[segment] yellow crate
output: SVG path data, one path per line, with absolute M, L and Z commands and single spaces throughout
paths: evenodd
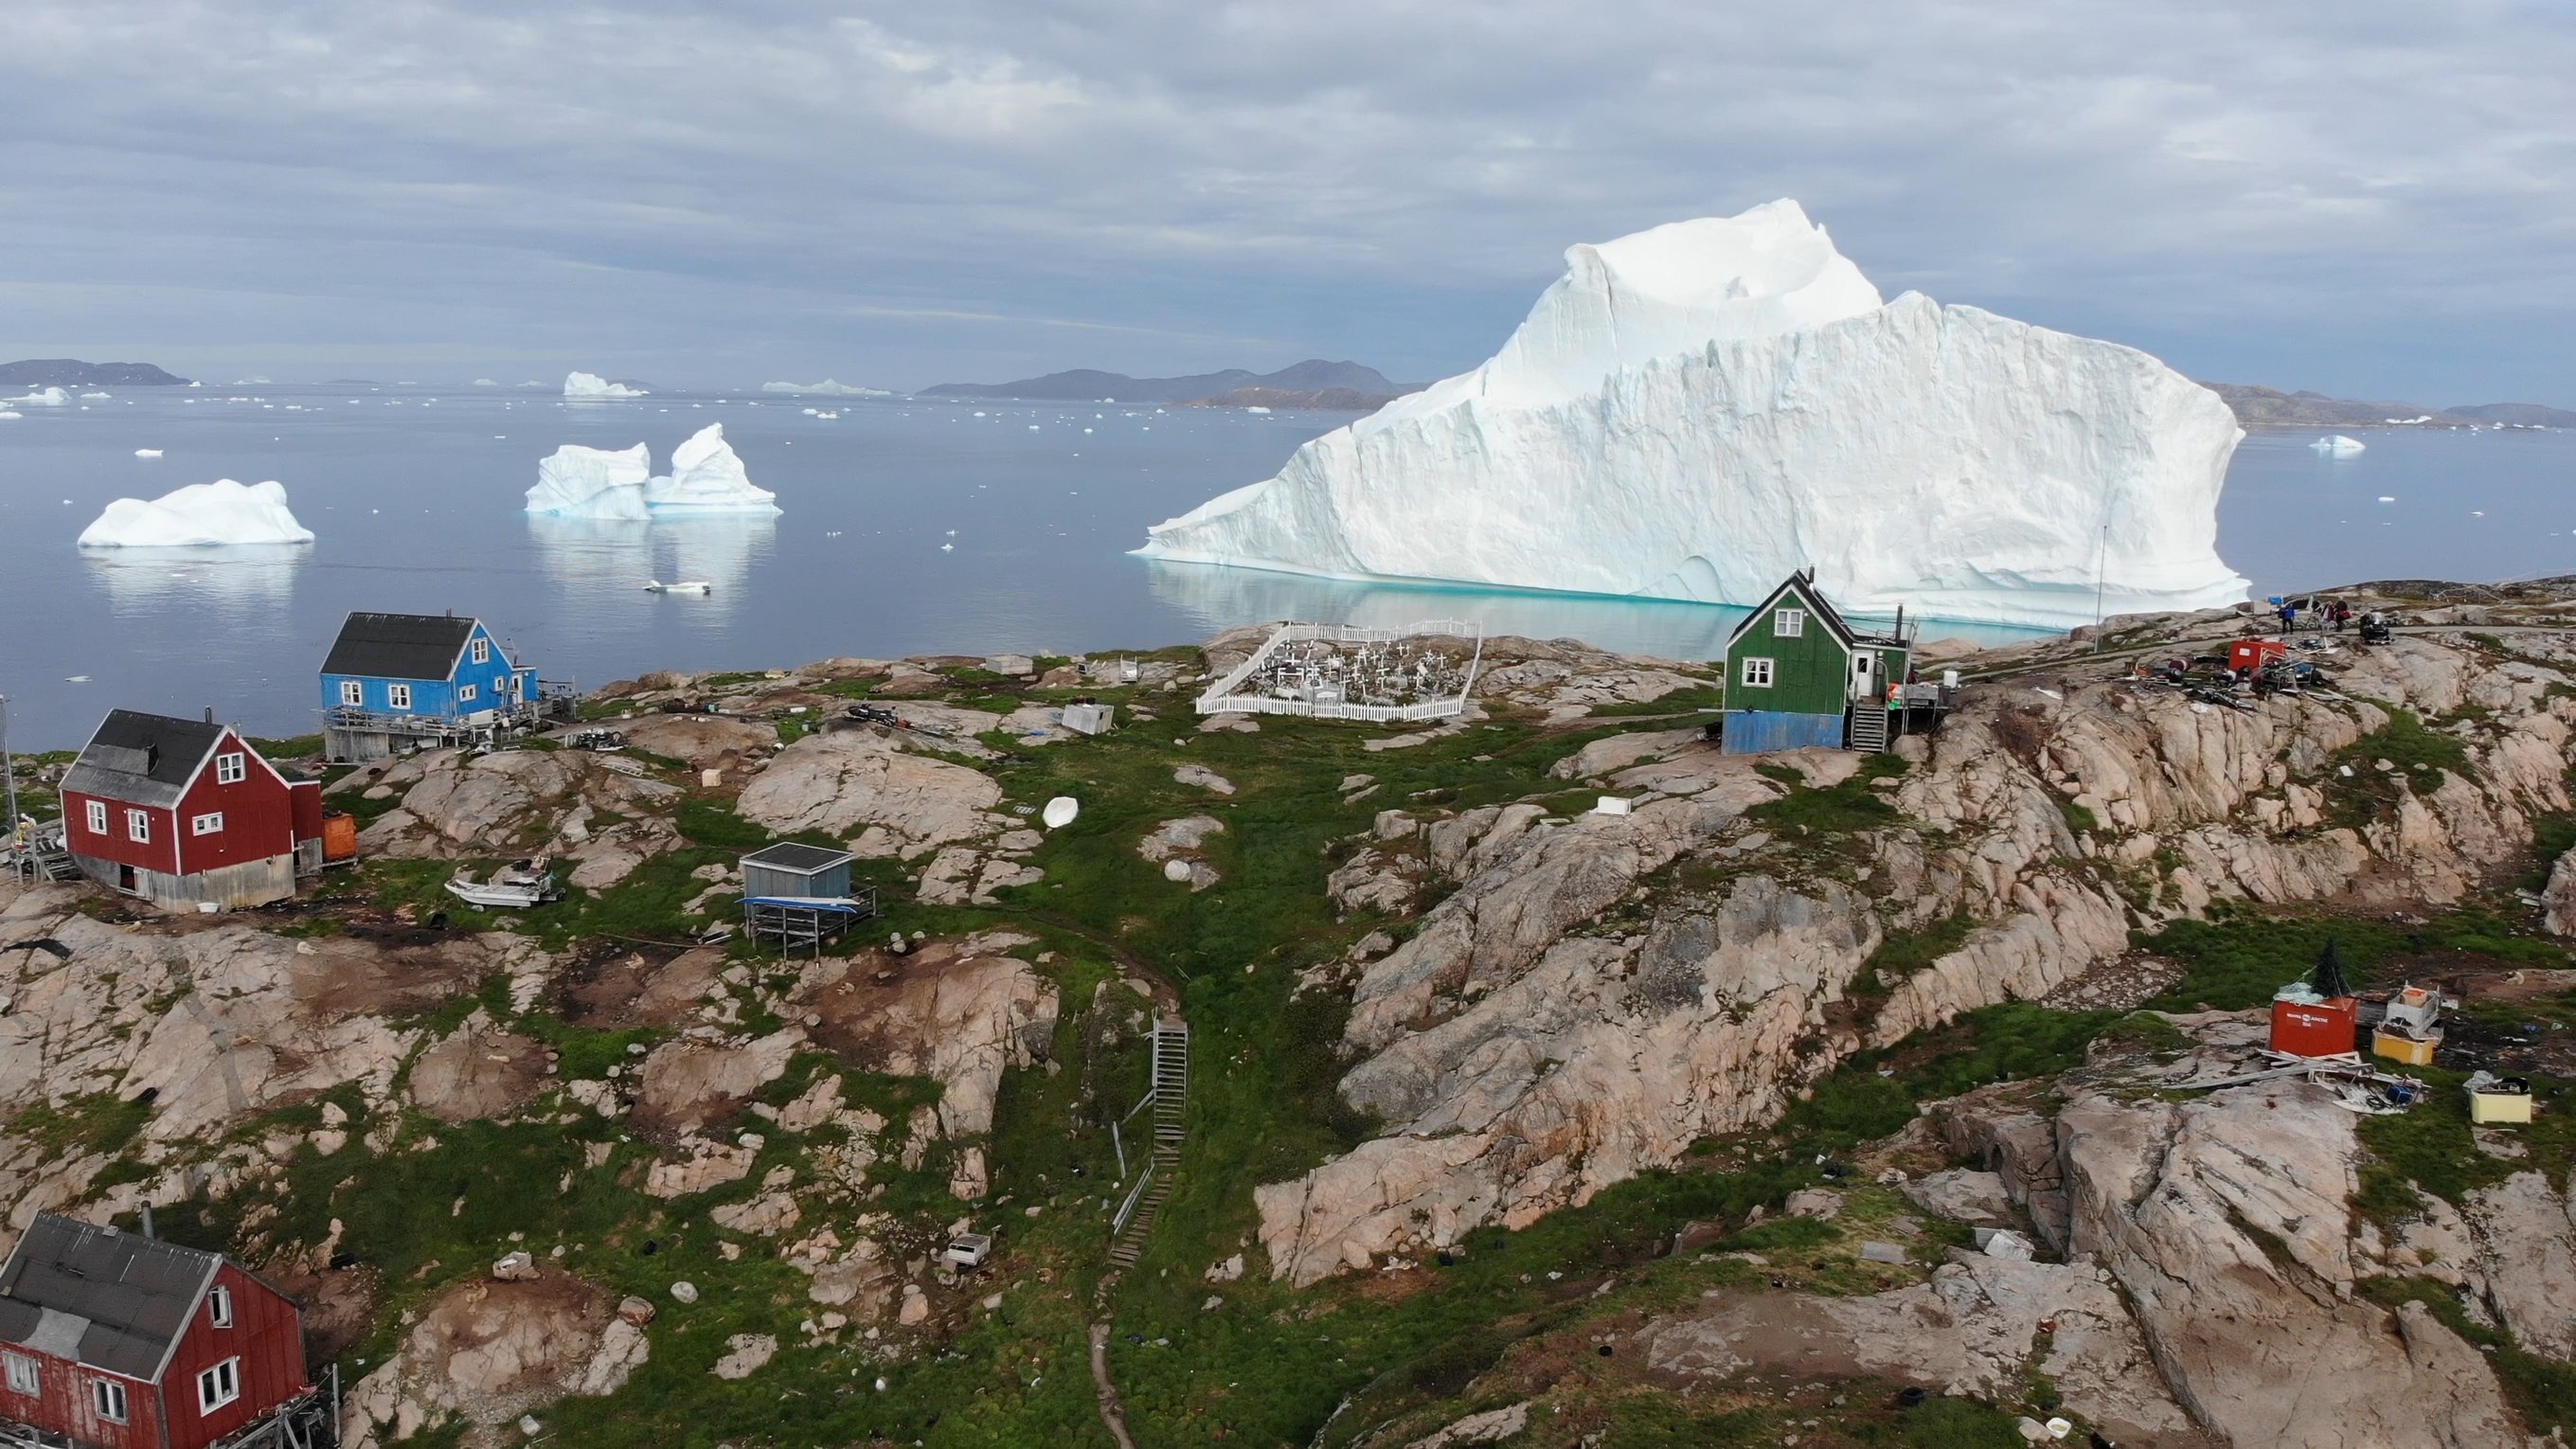
M 2527 1124 L 2533 1120 L 2533 1096 L 2528 1093 L 2471 1093 L 2470 1100 L 2472 1122 L 2478 1124 Z
M 2428 1038 L 2419 1038 L 2376 1030 L 2373 1035 L 2373 1055 L 2410 1065 L 2432 1065 L 2435 1048 L 2440 1039 L 2438 1033 Z

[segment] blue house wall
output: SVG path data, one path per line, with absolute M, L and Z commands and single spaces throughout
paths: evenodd
M 320 675 L 320 700 L 325 709 L 358 708 L 374 713 L 454 719 L 537 699 L 538 684 L 534 668 L 515 668 L 498 640 L 477 620 L 445 679 L 405 679 L 325 672 Z M 395 703 L 395 688 L 408 689 L 408 704 Z M 479 644 L 487 657 L 479 664 L 474 657 Z M 357 685 L 357 698 L 351 698 L 345 687 Z
M 1721 750 L 1727 754 L 1753 754 L 1812 747 L 1839 749 L 1844 746 L 1844 714 L 1815 714 L 1752 710 L 1729 710 L 1724 713 Z

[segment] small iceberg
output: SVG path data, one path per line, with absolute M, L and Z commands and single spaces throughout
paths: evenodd
M 828 378 L 816 383 L 800 383 L 785 381 L 775 381 L 762 384 L 762 391 L 769 393 L 870 398 L 880 398 L 896 396 L 893 392 L 861 386 L 842 384 Z
M 249 485 L 225 478 L 209 484 L 187 485 L 151 501 L 123 497 L 111 503 L 77 540 L 86 548 L 147 547 L 197 547 L 230 545 L 311 543 L 316 536 L 293 517 L 283 485 L 273 480 Z
M 0 400 L 14 406 L 32 406 L 55 407 L 68 406 L 71 401 L 69 394 L 60 385 L 33 389 L 25 396 Z
M 648 581 L 644 587 L 646 591 L 660 593 L 705 595 L 711 593 L 711 583 L 704 581 L 678 581 L 665 583 L 657 579 Z
M 147 459 L 157 459 L 163 457 L 163 450 L 156 448 L 139 448 L 134 451 L 134 456 Z
M 2328 457 L 2341 458 L 2357 456 L 2366 450 L 2366 445 L 2346 435 L 2331 435 L 2320 438 L 2309 445 L 2311 450 Z
M 647 390 L 619 382 L 613 382 L 596 375 L 580 371 L 572 371 L 566 378 L 563 389 L 563 397 L 583 400 L 638 398 L 648 396 Z

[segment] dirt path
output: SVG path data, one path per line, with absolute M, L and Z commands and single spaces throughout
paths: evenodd
M 1090 1362 L 1102 1421 L 1120 1449 L 1137 1449 L 1127 1425 L 1123 1404 L 1110 1376 L 1108 1364 L 1108 1348 L 1113 1328 L 1107 1321 L 1093 1323 L 1090 1328 Z

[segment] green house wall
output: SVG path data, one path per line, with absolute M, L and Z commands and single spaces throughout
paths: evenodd
M 1802 586 L 1793 582 L 1764 605 L 1761 612 L 1747 620 L 1728 650 L 1726 704 L 1729 709 L 1814 714 L 1840 714 L 1847 704 L 1849 655 Z M 1743 660 L 1751 656 L 1773 659 L 1773 682 L 1768 688 L 1744 684 Z M 1776 614 L 1783 608 L 1800 608 L 1808 614 L 1803 632 L 1793 638 L 1774 634 Z

